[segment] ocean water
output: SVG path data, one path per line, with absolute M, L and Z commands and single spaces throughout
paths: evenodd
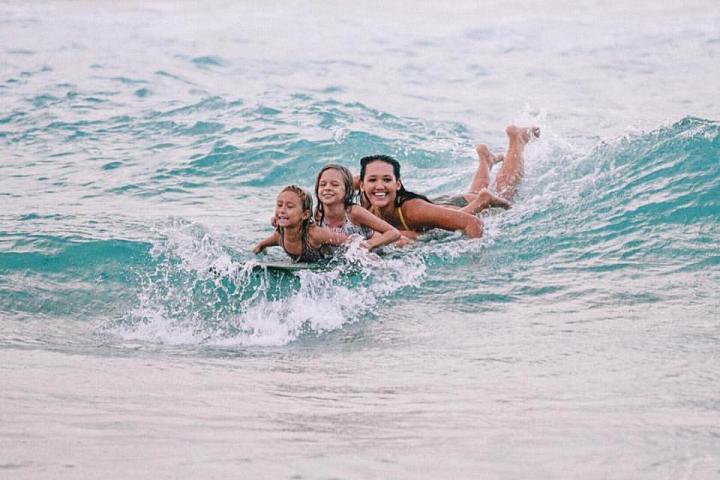
M 3 1 L 0 7 L 0 478 L 236 478 L 305 479 L 466 478 L 707 479 L 720 477 L 720 12 L 716 2 L 532 1 L 494 3 L 463 1 L 441 6 L 426 2 L 139 2 Z M 288 275 L 252 272 L 252 245 L 269 233 L 274 196 L 288 182 L 311 188 L 319 166 L 334 161 L 357 171 L 360 156 L 384 152 L 400 159 L 407 188 L 432 195 L 463 191 L 476 164 L 472 145 L 481 141 L 502 152 L 507 123 L 539 125 L 544 133 L 526 149 L 526 174 L 512 210 L 484 212 L 486 233 L 480 241 L 434 231 L 408 250 L 389 250 L 378 262 L 350 248 L 351 263 L 329 271 Z M 266 258 L 283 259 L 276 249 Z

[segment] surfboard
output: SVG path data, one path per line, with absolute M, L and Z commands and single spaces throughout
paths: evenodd
M 258 273 L 266 272 L 281 273 L 297 273 L 303 271 L 327 271 L 331 266 L 321 263 L 295 263 L 278 261 L 276 262 L 253 262 L 239 269 L 233 268 L 228 270 L 224 269 L 220 269 L 213 266 L 208 269 L 209 272 L 219 277 L 233 277 L 241 270 L 249 270 Z
M 296 272 L 308 270 L 312 271 L 325 270 L 327 269 L 327 265 L 316 263 L 306 263 L 272 262 L 260 262 L 252 266 L 254 270 L 263 270 L 279 272 Z

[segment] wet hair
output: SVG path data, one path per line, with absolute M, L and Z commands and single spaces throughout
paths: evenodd
M 394 175 L 397 181 L 401 181 L 400 172 L 400 163 L 392 157 L 387 155 L 373 155 L 361 158 L 360 162 L 361 166 L 360 175 L 360 180 L 363 181 L 365 177 L 367 165 L 374 162 L 379 161 L 383 162 L 392 166 Z M 429 203 L 433 203 L 426 196 L 418 194 L 414 192 L 406 190 L 404 186 L 401 182 L 395 198 L 395 206 L 398 207 L 402 205 L 405 201 L 413 199 L 420 199 Z M 369 203 L 369 199 L 366 194 L 362 191 L 362 198 Z
M 305 242 L 306 235 L 313 221 L 312 215 L 313 203 L 312 197 L 302 188 L 296 185 L 287 185 L 278 194 L 288 191 L 295 193 L 300 199 L 303 212 L 308 212 L 308 216 L 303 221 L 301 229 L 302 233 L 301 237 L 303 242 Z M 276 230 L 282 233 L 282 227 L 277 226 Z
M 315 221 L 319 223 L 324 219 L 324 207 L 320 199 L 319 192 L 319 182 L 324 172 L 331 169 L 337 171 L 341 174 L 345 192 L 343 202 L 346 211 L 354 202 L 354 198 L 355 194 L 353 186 L 353 180 L 351 172 L 344 166 L 336 164 L 327 164 L 318 173 L 315 185 L 315 195 L 318 203 L 315 212 Z

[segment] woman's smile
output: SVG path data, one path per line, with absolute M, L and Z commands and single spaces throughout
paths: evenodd
M 381 208 L 393 203 L 395 201 L 396 191 L 400 188 L 400 184 L 395 177 L 392 166 L 382 161 L 376 161 L 368 164 L 366 168 L 365 178 L 362 182 L 361 188 L 372 205 L 376 207 Z

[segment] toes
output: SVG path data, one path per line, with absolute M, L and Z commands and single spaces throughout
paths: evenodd
M 506 134 L 510 137 L 519 137 L 523 143 L 527 143 L 529 141 L 534 138 L 539 138 L 540 134 L 540 128 L 535 126 L 531 127 L 520 127 L 513 125 L 508 125 L 506 128 Z
M 492 194 L 489 193 L 490 197 L 490 205 L 494 207 L 500 207 L 506 209 L 510 208 L 511 205 L 509 201 L 499 196 Z
M 478 156 L 479 161 L 487 162 L 490 166 L 494 165 L 497 161 L 495 155 L 492 154 L 486 144 L 479 144 L 474 147 Z
M 490 156 L 491 154 L 486 144 L 478 144 L 475 146 L 475 150 L 479 157 L 481 157 Z

